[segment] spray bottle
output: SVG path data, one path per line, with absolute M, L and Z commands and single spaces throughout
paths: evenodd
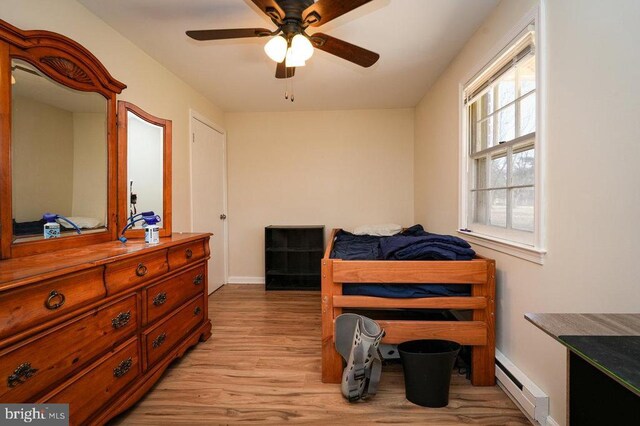
M 150 216 L 143 216 L 144 222 L 143 227 L 145 230 L 145 242 L 148 244 L 159 244 L 159 226 L 156 224 L 161 221 L 160 216 L 156 215 L 152 215 Z
M 63 220 L 73 226 L 78 234 L 81 234 L 79 227 L 68 219 L 61 215 L 50 213 L 45 213 L 43 216 L 43 220 L 45 220 L 44 229 L 44 238 L 47 239 L 56 238 L 60 237 L 60 225 L 56 220 Z
M 126 231 L 134 226 L 136 222 L 145 221 L 143 227 L 145 230 L 145 242 L 148 244 L 159 244 L 159 226 L 157 225 L 161 220 L 160 216 L 156 215 L 153 211 L 149 211 L 134 215 L 128 218 L 128 222 L 122 231 L 119 240 L 124 243 L 128 240 L 124 235 Z

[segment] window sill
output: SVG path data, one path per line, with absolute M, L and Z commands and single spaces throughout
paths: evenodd
M 540 249 L 530 246 L 496 238 L 467 231 L 458 230 L 458 233 L 464 235 L 466 240 L 471 243 L 480 246 L 522 259 L 534 263 L 541 265 L 544 264 L 544 260 L 546 253 L 546 249 Z

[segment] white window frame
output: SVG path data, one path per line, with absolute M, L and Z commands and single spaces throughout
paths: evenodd
M 543 264 L 546 252 L 545 245 L 545 219 L 544 176 L 546 129 L 546 116 L 545 111 L 546 99 L 545 72 L 546 60 L 544 56 L 545 48 L 545 30 L 542 18 L 545 1 L 542 1 L 540 5 L 535 7 L 524 16 L 486 56 L 476 67 L 472 68 L 467 76 L 460 82 L 459 91 L 460 128 L 459 225 L 459 233 L 463 234 L 464 238 L 475 244 L 536 263 Z M 496 228 L 488 226 L 484 228 L 474 225 L 476 232 L 469 231 L 469 208 L 472 201 L 470 194 L 470 175 L 473 171 L 469 145 L 467 108 L 464 102 L 464 88 L 479 76 L 517 41 L 532 23 L 535 28 L 536 84 L 536 124 L 535 147 L 535 197 L 534 210 L 535 222 L 532 240 L 525 243 L 510 240 L 508 233 L 495 233 Z M 513 142 L 507 144 L 517 144 L 519 137 Z

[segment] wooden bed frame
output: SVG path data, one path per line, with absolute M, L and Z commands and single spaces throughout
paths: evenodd
M 322 381 L 326 383 L 340 383 L 343 368 L 342 359 L 335 349 L 334 340 L 334 322 L 336 317 L 342 314 L 343 308 L 378 309 L 442 309 L 473 310 L 471 321 L 416 321 L 386 320 L 378 322 L 386 332 L 383 343 L 396 344 L 415 339 L 445 339 L 472 346 L 472 384 L 478 386 L 490 386 L 495 384 L 495 260 L 479 257 L 469 261 L 360 261 L 331 259 L 330 255 L 338 229 L 333 229 L 322 263 L 322 287 L 321 291 L 322 319 Z M 404 299 L 349 295 L 342 295 L 342 283 L 375 283 L 398 284 L 410 283 L 471 284 L 471 296 L 457 297 L 437 297 Z

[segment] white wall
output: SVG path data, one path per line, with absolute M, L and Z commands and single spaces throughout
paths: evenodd
M 229 232 L 232 237 L 230 243 L 230 277 L 264 277 L 264 227 L 270 225 L 324 225 L 327 233 L 334 227 L 348 228 L 367 223 L 397 223 L 408 225 L 413 224 L 413 173 L 412 169 L 414 114 L 413 109 L 369 110 L 278 113 L 232 113 L 225 116 L 228 134 Z
M 137 195 L 136 209 L 138 213 L 152 211 L 161 217 L 163 213 L 163 162 L 164 148 L 163 143 L 164 129 L 160 126 L 149 123 L 128 111 L 127 122 L 128 138 L 127 153 L 128 182 L 133 182 L 133 193 Z M 129 183 L 127 189 L 127 203 L 129 203 L 131 193 Z M 138 224 L 134 228 L 142 228 L 142 224 Z M 162 221 L 157 224 L 163 228 Z
M 640 154 L 640 98 L 638 41 L 640 37 L 640 2 L 629 0 L 606 2 L 594 0 L 548 0 L 546 6 L 547 44 L 537 51 L 546 57 L 548 71 L 545 80 L 549 98 L 544 118 L 547 126 L 546 150 L 547 255 L 543 266 L 479 247 L 479 253 L 496 258 L 498 268 L 497 347 L 551 397 L 551 416 L 562 425 L 565 421 L 566 363 L 564 348 L 523 319 L 526 312 L 638 312 L 640 264 L 637 260 L 637 233 L 635 221 L 640 215 L 640 169 L 636 164 Z M 530 0 L 503 0 L 416 108 L 415 183 L 415 219 L 436 232 L 456 233 L 458 216 L 459 86 L 471 68 L 482 65 L 479 61 L 518 21 L 537 2 Z
M 117 99 L 132 102 L 153 115 L 173 120 L 173 227 L 174 231 L 190 230 L 189 159 L 189 108 L 193 108 L 209 119 L 223 125 L 223 115 L 221 110 L 113 29 L 74 0 L 3 0 L 0 4 L 0 18 L 24 30 L 43 29 L 54 31 L 74 39 L 92 52 L 106 67 L 113 76 L 128 86 Z

